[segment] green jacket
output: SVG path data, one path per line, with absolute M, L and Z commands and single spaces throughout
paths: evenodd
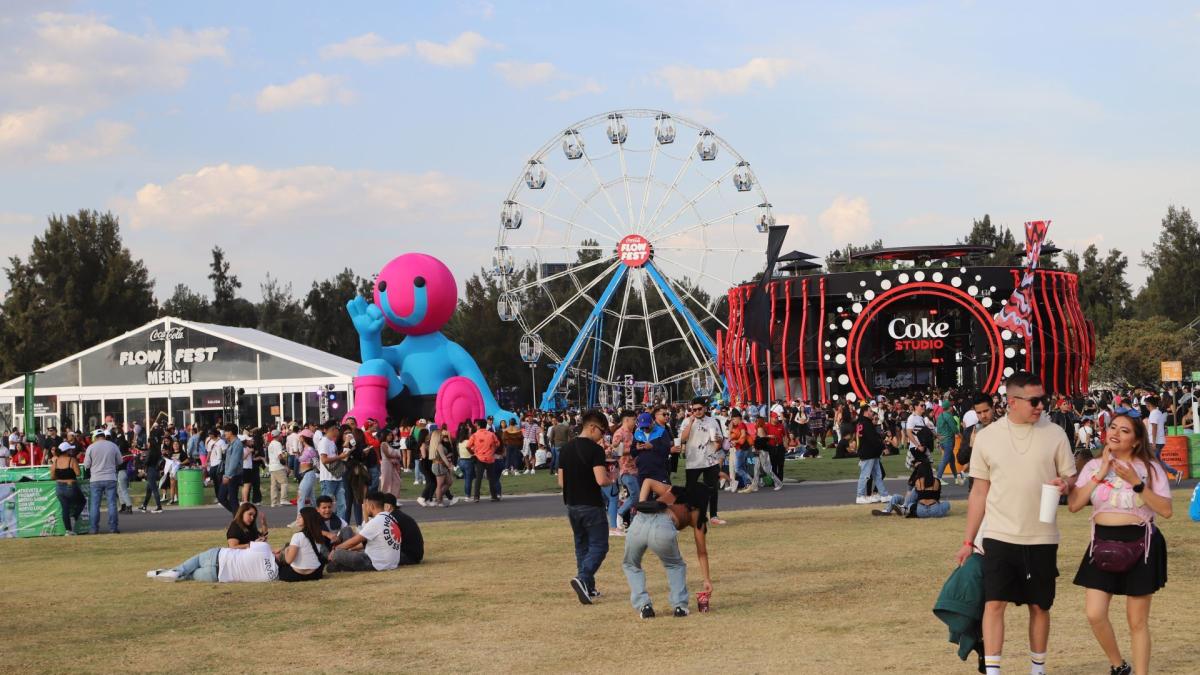
M 950 438 L 958 432 L 958 421 L 955 417 L 952 412 L 944 411 L 938 417 L 936 421 L 936 429 L 938 436 L 944 439 Z
M 978 654 L 980 674 L 985 672 L 983 661 L 982 616 L 985 602 L 983 582 L 982 555 L 977 553 L 972 555 L 949 576 L 938 597 L 932 612 L 949 627 L 949 642 L 958 644 L 958 657 L 965 661 L 972 650 Z

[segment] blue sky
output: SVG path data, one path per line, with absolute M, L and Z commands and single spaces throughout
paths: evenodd
M 1200 209 L 1200 3 L 573 3 L 533 2 L 357 3 L 352 10 L 323 3 L 17 2 L 0 6 L 0 255 L 25 254 L 48 214 L 109 208 L 121 217 L 128 246 L 146 260 L 163 298 L 177 282 L 206 290 L 207 248 L 223 246 L 252 298 L 266 272 L 303 289 L 348 265 L 366 277 L 402 251 L 420 250 L 441 256 L 461 278 L 488 264 L 497 235 L 499 206 L 532 152 L 577 120 L 615 108 L 659 108 L 708 124 L 750 161 L 781 222 L 792 224 L 788 246 L 817 252 L 878 237 L 895 246 L 952 242 L 985 212 L 1011 227 L 1031 218 L 1052 218 L 1051 238 L 1065 248 L 1116 247 L 1130 255 L 1135 284 L 1144 278 L 1139 252 L 1150 247 L 1168 203 Z

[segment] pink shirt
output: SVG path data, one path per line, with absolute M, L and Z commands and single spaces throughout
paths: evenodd
M 1135 515 L 1145 522 L 1153 520 L 1155 512 L 1145 504 L 1140 495 L 1132 490 L 1132 486 L 1118 476 L 1114 468 L 1110 468 L 1108 475 L 1092 494 L 1093 515 L 1099 513 L 1119 513 Z M 1141 461 L 1132 461 L 1134 470 L 1146 485 L 1146 489 L 1152 490 L 1156 494 L 1169 499 L 1170 493 L 1169 480 L 1164 470 L 1156 464 L 1150 465 L 1153 472 L 1153 485 L 1148 481 L 1146 468 Z M 1083 467 L 1076 482 L 1076 488 L 1089 488 L 1092 476 L 1098 473 L 1102 459 L 1092 459 Z
M 627 432 L 623 427 L 619 427 L 612 433 L 611 446 L 615 446 L 619 444 L 623 445 L 624 451 L 618 461 L 621 474 L 637 475 L 636 461 L 631 452 L 633 448 L 634 441 L 632 432 Z

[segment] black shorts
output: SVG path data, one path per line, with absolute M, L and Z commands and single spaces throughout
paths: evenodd
M 1162 533 L 1154 526 L 1151 537 L 1148 556 L 1124 573 L 1113 573 L 1100 570 L 1093 565 L 1086 550 L 1074 580 L 1075 585 L 1116 595 L 1139 596 L 1151 595 L 1167 584 L 1167 546 Z M 1096 538 L 1114 541 L 1135 541 L 1145 538 L 1145 527 L 1136 525 L 1116 526 L 1095 525 Z
M 1020 545 L 984 538 L 983 577 L 985 600 L 1010 602 L 1020 605 L 1025 604 L 1036 605 L 1045 610 L 1051 609 L 1055 598 L 1056 580 L 1059 574 L 1057 566 L 1057 544 L 1035 545 Z

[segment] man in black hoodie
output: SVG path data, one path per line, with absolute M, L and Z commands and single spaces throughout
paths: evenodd
M 856 504 L 886 502 L 890 500 L 883 479 L 881 461 L 884 445 L 876 424 L 876 411 L 870 407 L 864 407 L 860 415 L 856 427 L 860 473 L 857 485 Z M 865 494 L 868 480 L 872 481 L 878 492 L 878 496 Z

